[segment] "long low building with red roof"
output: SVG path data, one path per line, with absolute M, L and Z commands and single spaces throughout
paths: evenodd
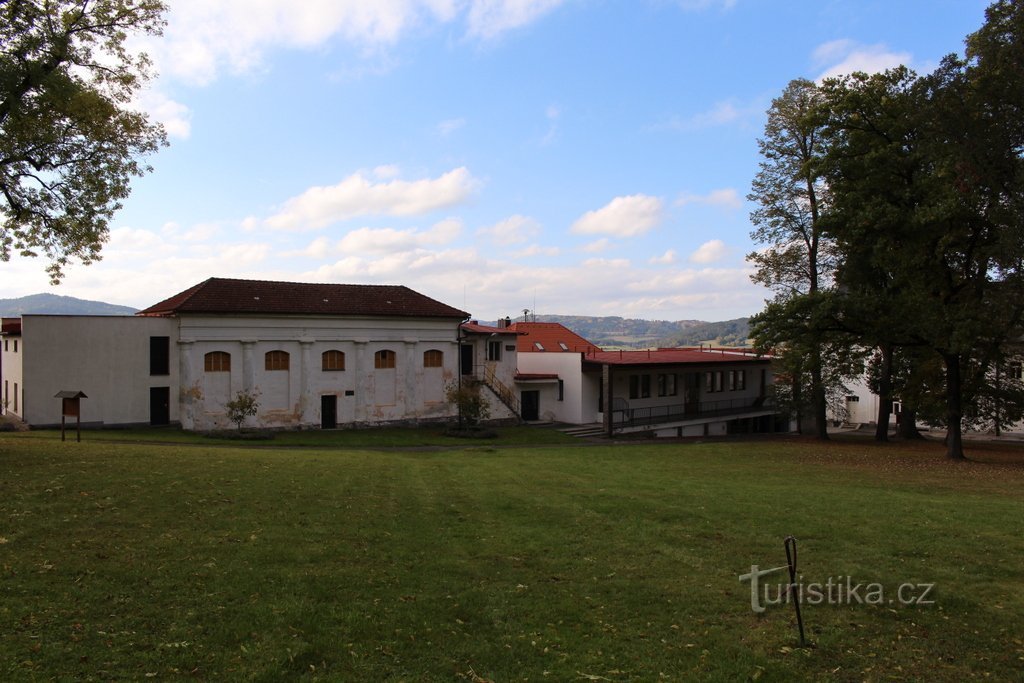
M 599 425 L 604 434 L 647 432 L 664 436 L 720 435 L 733 431 L 775 431 L 777 424 L 769 388 L 773 381 L 770 358 L 740 349 L 680 348 L 633 351 L 605 351 L 558 323 L 521 322 L 510 325 L 517 334 L 518 360 L 517 385 L 520 391 L 524 417 L 586 425 Z
M 227 403 L 241 394 L 255 396 L 259 409 L 244 425 L 265 428 L 328 428 L 451 420 L 456 414 L 446 389 L 466 383 L 480 387 L 492 418 L 597 425 L 607 435 L 640 431 L 663 435 L 694 435 L 772 429 L 775 418 L 768 391 L 772 380 L 770 359 L 747 352 L 722 349 L 663 349 L 639 351 L 606 351 L 558 323 L 501 320 L 494 326 L 471 321 L 467 313 L 402 286 L 300 283 L 210 278 L 131 316 L 26 315 L 1 321 L 3 410 L 35 426 L 60 425 L 63 393 L 81 393 L 80 415 L 83 425 L 108 426 L 178 424 L 193 431 L 231 428 Z

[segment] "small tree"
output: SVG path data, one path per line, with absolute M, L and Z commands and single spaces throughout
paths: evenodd
M 475 382 L 451 382 L 446 387 L 446 400 L 458 409 L 460 421 L 469 426 L 473 426 L 490 417 L 490 409 L 488 404 L 481 394 L 479 384 Z
M 234 398 L 226 403 L 225 406 L 229 419 L 236 424 L 240 433 L 243 425 L 242 424 L 248 417 L 256 415 L 259 406 L 258 397 L 258 392 L 252 391 L 242 390 L 237 392 Z

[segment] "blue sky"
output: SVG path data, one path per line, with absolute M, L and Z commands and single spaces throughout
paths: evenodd
M 149 160 L 155 172 L 135 181 L 98 264 L 71 266 L 59 288 L 47 285 L 43 260 L 15 258 L 3 265 L 5 298 L 45 291 L 143 308 L 211 276 L 322 282 L 403 284 L 489 320 L 535 308 L 539 314 L 614 315 L 643 318 L 721 320 L 757 313 L 769 293 L 749 281 L 749 186 L 758 166 L 757 144 L 770 103 L 793 78 L 879 70 L 902 63 L 925 73 L 947 52 L 962 52 L 964 36 L 981 26 L 987 2 L 974 0 L 409 0 L 171 0 L 165 37 L 144 45 L 160 72 L 139 104 L 166 125 L 171 145 Z

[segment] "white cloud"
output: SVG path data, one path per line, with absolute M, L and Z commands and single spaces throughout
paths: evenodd
M 455 118 L 442 121 L 437 126 L 437 131 L 442 137 L 446 137 L 465 126 L 466 122 L 466 118 Z
M 148 114 L 151 119 L 162 124 L 166 131 L 168 136 L 172 138 L 187 139 L 191 133 L 191 112 L 187 106 L 171 99 L 163 93 L 156 89 L 147 89 L 140 92 L 136 105 L 138 109 Z
M 727 10 L 733 8 L 736 4 L 737 0 L 677 0 L 677 2 L 682 9 L 690 11 L 700 11 L 715 8 L 719 8 L 723 10 Z
M 862 45 L 846 38 L 825 43 L 816 48 L 812 56 L 817 67 L 824 69 L 818 78 L 819 81 L 829 77 L 846 75 L 858 71 L 869 73 L 881 72 L 902 64 L 911 65 L 912 55 L 906 52 L 892 52 L 885 44 Z
M 676 206 L 684 206 L 688 204 L 700 204 L 718 207 L 728 209 L 739 209 L 742 205 L 742 201 L 737 190 L 733 188 L 725 188 L 712 191 L 705 195 L 686 193 L 682 194 L 675 202 Z
M 153 56 L 159 73 L 193 84 L 205 85 L 215 81 L 223 70 L 238 74 L 263 69 L 265 53 L 277 48 L 315 50 L 336 41 L 343 41 L 358 48 L 372 73 L 392 68 L 395 62 L 382 53 L 416 28 L 438 24 L 448 24 L 464 18 L 466 35 L 477 40 L 489 40 L 538 20 L 562 4 L 563 0 L 304 0 L 173 0 L 163 39 L 141 39 L 136 41 Z M 347 71 L 345 78 L 360 77 L 364 66 Z
M 265 220 L 270 228 L 294 230 L 317 229 L 354 217 L 368 215 L 405 216 L 421 215 L 458 204 L 466 200 L 477 184 L 464 166 L 448 172 L 437 178 L 406 181 L 396 179 L 385 182 L 374 183 L 358 172 L 332 186 L 310 188 L 303 193 L 286 201 L 281 211 Z
M 727 255 L 728 249 L 725 243 L 721 240 L 715 239 L 704 243 L 694 252 L 690 255 L 689 260 L 694 263 L 705 264 L 711 263 L 722 259 Z
M 539 223 L 531 218 L 517 214 L 488 227 L 482 228 L 477 231 L 478 235 L 489 237 L 497 246 L 508 246 L 526 242 L 540 234 L 541 228 Z
M 457 238 L 463 228 L 461 222 L 454 219 L 447 219 L 436 224 L 426 231 L 414 229 L 398 230 L 390 228 L 371 228 L 365 227 L 350 231 L 337 243 L 336 251 L 345 254 L 363 254 L 384 253 L 391 254 L 410 251 L 432 246 L 440 246 L 448 244 Z
M 517 259 L 528 258 L 536 256 L 556 257 L 561 254 L 561 248 L 552 246 L 543 246 L 534 244 L 524 249 L 509 254 L 510 258 Z
M 534 21 L 563 4 L 564 0 L 471 0 L 467 20 L 467 32 L 469 36 L 484 39 L 492 39 L 510 30 L 519 28 Z
M 561 107 L 554 105 L 550 105 L 546 108 L 545 115 L 548 121 L 548 128 L 547 132 L 541 140 L 541 145 L 545 146 L 552 143 L 555 139 L 558 133 L 558 123 L 562 113 Z
M 664 254 L 650 258 L 649 263 L 653 265 L 669 265 L 676 262 L 676 252 L 670 248 Z
M 601 238 L 601 239 L 588 243 L 581 248 L 583 252 L 592 253 L 598 253 L 606 250 L 611 247 L 612 244 L 610 238 Z
M 615 198 L 603 208 L 587 212 L 571 226 L 571 232 L 578 234 L 606 234 L 615 237 L 630 237 L 643 234 L 658 225 L 663 217 L 663 203 L 660 198 L 638 194 Z

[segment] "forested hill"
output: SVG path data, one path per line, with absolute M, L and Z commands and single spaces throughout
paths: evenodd
M 10 299 L 0 299 L 0 316 L 7 317 L 15 317 L 25 314 L 89 315 L 133 315 L 137 309 L 96 301 L 92 301 L 45 293 Z
M 618 317 L 600 317 L 557 315 L 538 315 L 535 319 L 539 322 L 558 322 L 602 348 L 647 348 L 685 346 L 693 346 L 703 343 L 725 346 L 744 346 L 748 344 L 748 317 L 719 322 L 710 322 L 695 320 L 668 321 L 633 319 Z

